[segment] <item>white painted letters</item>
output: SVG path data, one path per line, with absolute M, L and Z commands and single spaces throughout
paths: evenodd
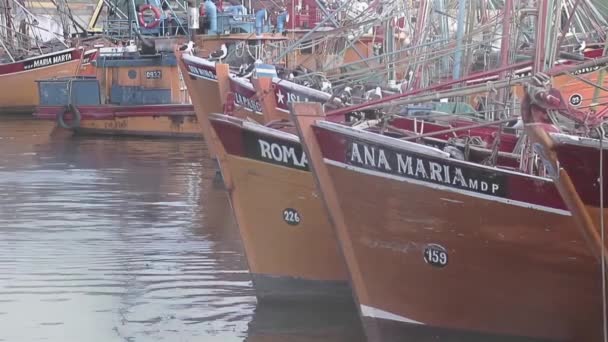
M 480 171 L 474 172 L 465 166 L 460 167 L 449 161 L 443 162 L 439 160 L 432 161 L 422 156 L 408 155 L 387 150 L 374 146 L 369 146 L 363 143 L 353 143 L 351 145 L 349 162 L 356 165 L 360 165 L 370 168 L 376 169 L 383 172 L 387 172 L 421 180 L 434 182 L 478 192 L 496 194 L 500 194 L 501 184 L 496 182 L 494 178 L 489 178 Z
M 300 152 L 299 157 L 295 148 L 283 145 L 276 143 L 270 143 L 261 139 L 258 139 L 260 150 L 260 154 L 262 158 L 285 164 L 290 165 L 292 164 L 299 167 L 306 168 L 308 163 L 306 156 L 304 152 Z

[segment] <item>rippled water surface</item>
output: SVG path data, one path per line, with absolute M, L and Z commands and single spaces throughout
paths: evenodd
M 209 159 L 204 142 L 192 140 L 153 140 L 126 138 L 74 137 L 51 133 L 53 124 L 16 117 L 2 117 L 0 125 L 0 341 L 305 341 L 359 341 L 361 336 L 356 315 L 351 312 L 330 312 L 307 308 L 257 306 L 238 234 L 225 193 L 214 179 L 216 165 Z

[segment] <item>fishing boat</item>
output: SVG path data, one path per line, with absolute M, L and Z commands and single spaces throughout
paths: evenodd
M 79 48 L 70 48 L 64 50 L 25 59 L 11 63 L 0 65 L 0 112 L 5 113 L 32 113 L 39 102 L 39 97 L 36 80 L 55 77 L 68 77 L 78 75 L 95 56 L 95 50 L 85 51 Z
M 327 103 L 328 109 L 340 105 L 339 100 L 333 99 L 330 93 L 292 82 L 284 71 L 281 78 L 275 66 L 256 61 L 243 66 L 237 71 L 224 63 L 183 53 L 181 67 L 194 106 L 206 140 L 218 161 L 237 221 L 258 298 L 263 301 L 352 301 L 345 265 L 337 248 L 337 243 L 327 217 L 323 211 L 305 160 L 300 159 L 303 155 L 301 150 L 293 150 L 294 136 L 289 133 L 290 127 L 283 122 L 288 118 L 288 104 L 297 101 L 317 101 Z M 272 149 L 280 148 L 278 144 L 285 144 L 284 157 L 298 159 L 289 163 L 274 162 L 265 154 Z M 266 134 L 272 130 L 264 127 L 274 123 L 283 128 L 279 134 Z M 265 202 L 253 201 L 263 193 Z M 227 113 L 222 115 L 210 113 Z
M 322 120 L 323 112 L 319 104 L 299 104 L 293 108 L 293 114 L 321 191 L 339 238 L 350 272 L 367 335 L 370 341 L 397 341 L 414 336 L 439 336 L 450 339 L 481 339 L 495 337 L 529 338 L 567 340 L 574 339 L 597 340 L 601 321 L 601 271 L 551 180 L 511 170 L 462 161 L 439 149 Z M 584 197 L 585 203 L 591 203 L 594 198 Z
M 69 41 L 64 38 L 70 36 L 68 31 L 60 33 L 52 32 L 42 27 L 35 16 L 19 1 L 9 1 L 0 10 L 0 23 L 2 27 L 0 34 L 0 107 L 0 113 L 22 113 L 31 114 L 39 102 L 36 80 L 55 77 L 69 77 L 88 74 L 91 61 L 95 59 L 96 50 L 88 48 L 93 43 L 90 39 Z M 58 6 L 65 1 L 57 1 Z M 42 41 L 42 36 L 46 36 L 46 40 Z M 66 20 L 64 27 L 69 25 Z
M 41 103 L 34 116 L 39 119 L 56 121 L 59 129 L 66 129 L 82 134 L 131 135 L 154 137 L 169 137 L 200 138 L 200 129 L 192 106 L 187 101 L 178 71 L 176 58 L 173 51 L 156 51 L 151 54 L 141 53 L 134 44 L 124 47 L 102 48 L 94 64 L 96 71 L 96 77 L 78 77 L 38 80 Z
M 311 301 L 352 301 L 346 267 L 340 254 L 335 236 L 314 185 L 307 161 L 296 136 L 290 133 L 267 128 L 262 125 L 223 115 L 214 115 L 209 119 L 220 145 L 217 149 L 221 169 L 236 217 L 257 296 L 262 300 Z M 264 201 L 254 200 L 262 196 Z
M 319 301 L 352 302 L 352 295 L 348 283 L 346 267 L 339 253 L 337 242 L 317 195 L 301 149 L 290 148 L 294 143 L 294 136 L 288 133 L 268 135 L 264 125 L 248 120 L 246 115 L 241 118 L 219 114 L 211 115 L 212 111 L 224 112 L 221 100 L 230 90 L 230 78 L 228 65 L 211 63 L 200 58 L 184 54 L 180 66 L 185 76 L 185 81 L 205 139 L 218 161 L 240 232 L 257 296 L 260 301 Z M 285 143 L 285 153 L 298 160 L 285 164 L 274 162 L 264 157 L 271 144 Z M 267 115 L 258 112 L 263 111 L 260 106 L 257 110 L 249 111 L 249 115 L 270 118 L 275 109 Z M 271 80 L 267 77 L 262 69 L 258 76 Z M 264 196 L 264 201 L 254 200 L 260 196 Z M 265 154 L 260 154 L 262 146 Z
M 245 70 L 241 72 L 232 71 L 229 66 L 196 56 L 184 54 L 183 59 L 186 69 L 190 75 L 196 78 L 198 82 L 203 82 L 202 87 L 215 89 L 219 85 L 221 92 L 221 96 L 215 96 L 217 90 L 200 93 L 205 95 L 205 102 L 210 103 L 209 113 L 214 112 L 226 112 L 236 117 L 249 118 L 259 122 L 288 119 L 288 104 L 295 101 L 311 101 L 326 102 L 331 98 L 331 94 L 309 87 L 301 85 L 279 77 L 274 65 L 258 63 L 249 65 L 250 70 Z

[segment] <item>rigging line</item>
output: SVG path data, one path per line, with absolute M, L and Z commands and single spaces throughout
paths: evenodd
M 608 88 L 605 87 L 599 84 L 580 76 L 576 75 L 575 75 L 571 72 L 569 73 L 567 73 L 567 75 L 575 79 L 579 80 L 584 83 L 591 86 L 606 92 L 608 92 Z M 602 68 L 605 69 L 606 67 Z
M 482 120 L 479 122 L 497 122 L 480 119 L 480 116 L 489 112 L 491 112 L 490 110 L 486 111 L 456 112 L 446 112 L 435 110 L 429 110 L 429 112 L 433 114 L 409 115 L 403 115 L 401 111 L 396 111 L 395 109 L 407 110 L 410 109 L 416 110 L 416 108 L 400 107 L 402 108 L 389 108 L 389 110 L 382 112 L 386 115 L 392 115 L 405 118 L 432 119 L 451 117 L 455 119 L 457 118 L 462 120 L 471 119 Z M 508 118 L 505 120 L 516 120 L 517 118 L 513 117 L 512 118 Z M 423 111 L 426 109 L 424 108 L 417 110 Z M 503 111 L 498 111 L 498 110 L 494 112 L 505 112 Z
M 599 168 L 600 176 L 599 180 L 600 190 L 600 225 L 601 231 L 602 247 L 606 246 L 605 245 L 604 212 L 603 193 L 603 145 L 604 131 L 602 128 L 599 133 L 600 133 L 600 139 L 599 143 L 600 151 L 600 163 Z M 605 248 L 602 248 L 601 268 L 602 270 L 602 294 L 603 298 L 602 303 L 603 329 L 603 341 L 608 342 L 608 327 L 606 311 L 606 271 Z
M 39 26 L 35 25 L 31 23 L 27 23 L 29 26 L 33 28 L 32 31 L 34 33 L 34 29 L 39 31 L 43 31 L 55 35 L 55 36 L 63 38 L 63 36 L 55 32 L 49 31 L 51 30 L 44 29 Z M 38 20 L 37 16 L 36 16 L 29 11 L 20 3 L 18 2 L 20 1 L 12 1 L 15 3 L 25 11 L 25 13 L 32 17 L 33 19 L 37 21 Z M 69 47 L 65 42 L 60 39 L 58 39 L 60 43 L 66 47 L 66 48 L 70 48 Z M 50 18 L 51 21 L 53 21 L 59 25 L 61 25 L 61 22 L 56 20 L 57 19 Z M 52 17 L 53 15 L 51 12 L 45 9 L 46 14 Z M 44 8 L 41 1 L 37 0 L 36 2 L 42 7 L 40 8 Z M 37 33 L 40 34 L 40 32 Z
M 369 57 L 365 60 L 373 60 L 382 58 L 386 56 L 399 54 L 405 52 L 420 50 L 421 47 L 438 44 L 438 46 L 433 49 L 432 53 L 435 57 L 433 59 L 435 59 L 452 55 L 454 50 L 454 45 L 452 42 L 444 40 L 438 40 L 419 45 L 411 46 L 391 52 L 390 54 L 385 54 L 378 56 Z M 477 42 L 472 42 L 463 46 L 465 48 L 472 48 L 477 46 L 486 44 L 490 42 L 499 40 L 500 36 L 488 39 Z M 425 56 L 431 54 L 431 52 L 421 51 L 408 56 L 404 56 L 403 59 L 415 59 L 419 56 Z M 342 65 L 342 66 L 355 65 L 360 64 L 362 61 L 357 61 Z M 426 59 L 420 63 L 429 61 L 430 59 Z M 444 44 L 440 43 L 444 42 Z
M 0 39 L 0 46 L 1 44 L 4 50 L 11 60 L 13 62 L 15 62 L 15 60 L 8 48 L 6 46 L 3 39 Z
M 296 46 L 300 43 L 304 41 L 317 31 L 321 26 L 322 25 L 326 22 L 330 20 L 330 17 L 326 17 L 320 22 L 310 31 L 300 38 L 293 44 L 292 45 L 287 47 L 286 50 L 281 53 L 278 57 L 274 58 L 274 63 L 276 63 L 291 52 L 294 48 Z M 346 8 L 346 1 L 344 4 L 339 7 L 337 11 L 338 11 L 342 10 L 345 6 Z M 331 15 L 333 16 L 337 15 L 337 12 L 333 14 Z
M 86 32 L 86 28 L 83 28 L 85 27 L 80 24 L 82 23 L 77 22 L 76 18 L 73 14 L 66 0 L 65 5 L 67 9 L 63 11 L 58 9 L 57 7 L 57 12 L 63 13 L 64 14 L 68 16 L 71 21 L 73 25 L 80 29 L 82 32 Z M 58 6 L 56 0 L 51 0 L 52 3 L 56 6 Z M 62 1 L 64 0 L 60 0 L 58 1 Z M 82 20 L 81 18 L 78 19 Z
M 430 62 L 441 59 L 444 56 L 449 56 L 451 50 L 439 50 L 441 51 L 445 51 L 445 53 L 435 55 L 434 57 L 427 57 L 421 60 L 418 59 L 418 57 L 423 57 L 428 54 L 421 54 L 417 55 L 405 56 L 396 60 L 395 63 L 406 62 L 409 67 L 413 67 L 424 64 L 428 64 Z M 332 75 L 331 78 L 334 79 L 338 79 L 341 81 L 345 81 L 349 79 L 353 79 L 359 76 L 367 75 L 370 70 L 380 70 L 384 68 L 383 64 L 370 68 L 362 69 L 358 69 L 350 71 L 343 73 L 339 73 L 335 74 L 330 71 L 336 70 L 334 69 L 327 70 L 327 73 Z M 377 57 L 382 59 L 382 56 Z M 402 66 L 397 67 L 402 69 Z
M 492 41 L 499 38 L 491 38 L 481 43 L 479 42 L 470 42 L 472 43 L 465 45 L 468 47 L 472 47 L 479 44 L 484 44 L 482 43 Z M 449 55 L 451 50 L 453 49 L 445 48 L 447 49 L 442 49 L 438 51 L 445 51 L 445 55 L 446 55 Z M 436 59 L 444 55 L 443 53 L 441 54 L 437 54 L 437 49 L 434 54 L 438 55 L 434 58 L 431 58 Z M 405 56 L 402 58 L 406 59 L 410 59 L 414 56 Z M 376 57 L 372 57 L 371 59 L 383 58 L 383 56 L 378 56 Z M 425 53 L 421 52 L 420 55 L 426 55 L 429 53 L 427 52 Z M 427 58 L 427 63 L 429 61 L 428 60 L 432 60 Z M 357 64 L 356 62 L 352 64 Z M 403 49 L 406 50 L 410 50 L 408 49 Z M 438 43 L 440 42 L 436 42 L 434 43 Z
M 24 6 L 18 1 L 13 0 L 12 2 L 16 4 L 27 14 L 32 17 L 36 19 L 36 16 L 32 13 Z
M 315 0 L 316 3 L 318 7 L 325 15 L 326 16 L 330 17 L 330 21 L 331 21 L 335 24 L 333 25 L 339 26 L 337 19 L 333 17 L 329 11 L 321 4 L 319 0 Z M 353 48 L 357 54 L 361 59 L 365 59 L 363 55 L 356 46 L 353 46 L 353 42 L 349 42 L 349 46 L 352 46 Z
M 11 30 L 13 34 L 15 34 L 18 36 L 23 36 L 28 38 L 32 38 L 29 35 L 25 34 L 4 25 L 0 24 L 0 28 L 5 28 L 3 29 Z M 35 28 L 38 30 L 46 32 L 56 36 L 61 37 L 58 33 L 45 29 L 38 27 L 31 25 L 33 24 L 27 23 L 27 25 Z M 66 46 L 66 48 L 70 48 L 66 44 L 62 44 Z M 38 39 L 36 39 L 34 40 L 38 41 Z

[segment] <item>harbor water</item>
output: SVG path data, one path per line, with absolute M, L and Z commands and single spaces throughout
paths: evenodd
M 195 140 L 149 139 L 95 137 L 76 137 L 53 131 L 54 123 L 9 116 L 0 120 L 0 341 L 352 341 L 364 340 L 357 315 L 352 309 L 257 304 L 238 232 L 226 194 L 216 176 L 216 164 L 209 158 L 204 142 Z

